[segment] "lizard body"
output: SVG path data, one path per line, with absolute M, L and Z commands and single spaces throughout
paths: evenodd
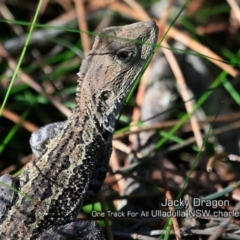
M 31 240 L 36 239 L 40 240 L 57 239 L 105 239 L 96 223 L 88 221 L 74 222 L 81 207 L 86 197 L 94 194 L 99 189 L 106 175 L 108 163 L 112 149 L 112 135 L 115 125 L 115 118 L 119 113 L 124 101 L 134 82 L 142 70 L 147 60 L 153 52 L 157 36 L 157 27 L 153 21 L 147 21 L 120 27 L 111 27 L 104 29 L 100 35 L 96 37 L 92 50 L 82 63 L 79 74 L 76 102 L 76 106 L 72 114 L 59 128 L 55 137 L 50 138 L 43 150 L 37 153 L 37 157 L 15 181 L 13 182 L 20 194 L 11 195 L 5 189 L 4 193 L 11 202 L 5 203 L 6 198 L 0 194 L 0 203 L 3 207 L 0 219 L 0 240 Z M 5 176 L 6 182 L 10 184 L 12 180 Z M 4 182 L 3 176 L 0 180 Z

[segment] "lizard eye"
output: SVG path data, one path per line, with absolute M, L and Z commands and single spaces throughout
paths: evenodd
M 132 51 L 124 49 L 119 50 L 116 54 L 117 60 L 120 63 L 128 63 L 133 59 L 134 55 L 134 53 Z

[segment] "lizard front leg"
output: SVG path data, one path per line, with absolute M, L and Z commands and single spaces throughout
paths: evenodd
M 0 177 L 0 223 L 2 222 L 7 215 L 7 211 L 12 207 L 13 202 L 17 195 L 13 190 L 15 188 L 16 190 L 17 183 L 15 179 L 13 179 L 11 175 L 7 174 L 6 174 Z M 50 124 L 44 127 L 40 128 L 37 132 L 33 133 L 30 139 L 30 143 L 32 150 L 33 153 L 38 157 L 50 139 L 54 138 L 62 129 L 64 122 L 55 122 L 57 123 Z
M 32 151 L 35 155 L 37 157 L 39 157 L 41 153 L 51 139 L 55 137 L 60 133 L 63 128 L 65 121 L 61 121 L 63 122 L 56 122 L 51 124 L 45 125 L 47 126 L 42 127 L 37 131 L 33 133 L 32 134 L 30 140 L 30 144 Z

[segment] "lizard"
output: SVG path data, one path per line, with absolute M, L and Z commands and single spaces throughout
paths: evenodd
M 90 197 L 99 190 L 106 175 L 108 164 L 112 150 L 112 136 L 115 128 L 116 118 L 124 104 L 127 95 L 138 77 L 144 70 L 149 58 L 152 56 L 157 39 L 158 29 L 154 21 L 149 21 L 139 22 L 124 26 L 112 27 L 105 28 L 95 39 L 92 49 L 82 63 L 78 74 L 79 78 L 76 93 L 76 106 L 67 120 L 61 123 L 54 123 L 40 129 L 30 141 L 36 158 L 24 171 L 21 175 L 14 179 L 9 175 L 3 175 L 0 179 L 2 183 L 0 197 L 0 240 L 25 240 L 92 239 L 100 240 L 106 238 L 95 221 L 76 221 L 77 215 L 86 198 Z M 18 192 L 10 191 L 14 187 Z

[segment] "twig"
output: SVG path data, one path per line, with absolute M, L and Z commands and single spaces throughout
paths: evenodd
M 227 228 L 228 226 L 231 222 L 233 218 L 233 216 L 230 217 L 221 222 L 219 226 L 215 231 L 208 239 L 209 240 L 215 240 L 219 238 L 217 237 L 220 237 Z M 239 211 L 240 209 L 240 202 L 238 202 L 235 206 L 233 211 Z
M 205 46 L 194 40 L 186 34 L 180 31 L 173 27 L 169 30 L 168 35 L 168 36 L 178 41 L 187 46 L 201 55 L 207 57 L 207 59 L 222 69 L 232 76 L 235 77 L 239 74 L 239 71 L 235 69 L 230 65 L 226 63 L 224 63 L 224 60 L 218 55 Z M 169 28 L 165 27 L 165 31 L 166 30 Z
M 47 94 L 38 83 L 34 81 L 31 77 L 20 69 L 19 68 L 18 75 L 22 80 L 24 82 L 34 89 L 36 91 L 44 96 L 61 112 L 65 115 L 68 116 L 71 114 L 71 111 L 62 104 L 54 97 Z M 17 65 L 15 61 L 8 53 L 0 43 L 0 55 L 5 58 L 8 62 L 10 68 L 14 71 Z
M 238 5 L 236 1 L 234 0 L 226 0 L 230 6 L 235 15 L 235 16 L 239 22 L 240 25 L 240 10 Z
M 87 35 L 88 29 L 88 27 L 86 21 L 85 11 L 84 7 L 83 0 L 74 0 L 76 7 L 77 14 L 78 20 L 79 29 L 84 32 L 81 33 L 81 35 L 82 45 L 83 47 L 85 58 L 89 52 L 91 48 L 90 40 L 88 34 Z
M 190 121 L 192 128 L 192 130 L 194 134 L 198 148 L 200 149 L 203 143 L 202 138 L 200 127 L 198 123 L 198 118 L 197 120 L 196 114 L 190 115 L 193 111 L 194 102 L 188 100 L 193 98 L 188 87 L 187 86 L 184 77 L 176 59 L 173 54 L 169 49 L 169 45 L 168 44 L 164 39 L 162 42 L 168 49 L 164 48 L 162 48 L 162 52 L 163 51 L 168 62 L 172 70 L 177 82 L 177 86 L 180 94 L 184 102 L 187 112 L 190 116 Z
M 154 124 L 151 126 L 146 126 L 148 127 L 143 126 L 139 126 L 132 130 L 121 133 L 115 134 L 113 138 L 116 139 L 124 138 L 125 137 L 131 134 L 134 134 L 139 133 L 145 131 L 150 131 L 162 129 L 168 129 L 174 126 L 180 120 L 170 120 L 160 123 Z M 228 122 L 236 120 L 240 120 L 240 112 L 234 112 L 236 113 L 232 113 L 223 115 L 218 115 L 217 117 L 213 116 L 209 116 L 204 119 L 205 120 L 199 120 L 198 122 L 200 126 L 201 126 L 207 123 L 216 122 Z M 187 122 L 183 125 L 183 128 L 185 128 L 189 125 L 189 121 L 185 121 Z

